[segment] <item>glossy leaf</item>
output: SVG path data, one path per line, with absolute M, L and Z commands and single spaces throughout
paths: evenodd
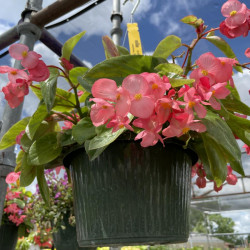
M 85 150 L 89 157 L 90 162 L 91 161 L 97 158 L 107 147 L 107 146 L 102 147 L 97 149 L 89 150 L 89 146 L 90 142 L 91 141 L 87 140 L 84 145 L 85 146 Z
M 70 57 L 74 48 L 79 41 L 86 32 L 84 31 L 72 37 L 65 42 L 62 48 L 62 58 L 64 58 L 68 60 L 70 60 Z
M 169 80 L 173 88 L 178 87 L 180 87 L 186 84 L 188 85 L 196 81 L 193 79 L 183 79 L 173 78 L 169 78 Z
M 122 46 L 117 46 L 119 45 L 116 46 L 119 52 L 119 54 L 120 56 L 125 55 L 129 55 L 130 54 L 128 50 L 126 50 L 128 49 Z
M 224 155 L 224 157 L 234 170 L 242 175 L 244 175 L 244 171 L 242 167 L 241 158 L 241 152 L 239 147 L 231 130 L 228 126 L 226 122 L 223 120 L 217 115 L 212 112 L 208 111 L 206 116 L 202 121 L 206 127 L 207 129 L 207 133 L 212 140 L 217 144 L 217 146 Z
M 26 127 L 29 122 L 30 118 L 31 117 L 27 117 L 19 121 L 15 124 L 5 133 L 0 142 L 0 150 L 2 150 L 12 146 L 16 144 L 16 138 Z
M 79 82 L 87 91 L 91 93 L 91 87 L 95 81 L 101 78 L 107 78 L 112 79 L 116 81 L 119 86 L 125 77 L 131 74 L 139 74 L 143 72 L 154 72 L 154 68 L 159 64 L 167 61 L 163 59 L 150 56 L 134 55 L 132 56 L 128 56 L 121 56 L 112 58 L 104 61 L 98 64 L 87 72 L 82 79 L 78 78 Z
M 59 88 L 56 89 L 56 94 L 53 109 L 51 110 L 60 111 L 58 112 L 71 111 L 75 106 L 75 97 L 72 93 Z M 43 96 L 42 98 L 41 90 L 38 89 L 31 86 L 31 88 L 35 95 L 41 100 L 42 100 Z M 34 86 L 37 87 L 37 85 Z
M 46 105 L 48 113 L 50 112 L 54 104 L 56 91 L 57 85 L 57 81 L 59 74 L 59 70 L 54 68 L 50 68 L 50 75 L 48 79 L 46 81 L 40 82 L 41 90 L 41 91 L 45 105 Z
M 163 75 L 169 76 L 168 75 L 170 74 L 168 73 L 173 73 L 178 75 L 182 75 L 183 74 L 183 70 L 179 65 L 171 63 L 163 63 L 165 64 L 160 64 L 157 66 L 156 66 L 155 70 L 156 70 Z
M 107 146 L 118 138 L 126 129 L 127 128 L 123 128 L 113 133 L 112 130 L 113 129 L 107 129 L 103 132 L 94 137 L 91 141 L 90 139 L 89 147 L 89 151 L 90 150 L 101 148 Z
M 72 131 L 72 135 L 75 141 L 76 141 L 80 144 L 84 143 L 87 140 L 93 138 L 96 134 L 95 127 L 92 122 L 90 118 L 88 117 L 86 117 L 81 120 L 75 125 L 73 126 Z
M 29 152 L 29 164 L 35 165 L 37 166 L 45 164 L 53 160 L 59 156 L 61 152 L 62 149 L 60 145 L 58 145 L 57 138 L 57 134 L 55 131 L 54 133 L 50 133 L 36 140 L 31 146 Z
M 36 167 L 32 166 L 33 165 L 28 164 L 27 159 L 27 154 L 25 154 L 22 161 L 21 171 L 20 180 L 20 185 L 24 187 L 29 186 L 34 180 L 36 176 Z
M 41 124 L 44 119 L 48 116 L 46 105 L 42 102 L 41 101 L 37 109 L 30 119 L 30 120 L 25 130 L 26 133 L 29 138 L 30 139 L 32 140 L 37 130 Z
M 72 129 L 67 130 L 63 131 L 63 133 L 59 133 L 58 136 L 58 140 L 60 144 L 62 147 L 65 146 L 71 145 L 75 143 L 76 143 L 76 142 L 73 137 L 72 134 Z
M 80 76 L 81 78 L 88 70 L 88 68 L 84 67 L 76 67 L 72 69 L 69 72 L 69 77 L 72 83 L 76 85 L 78 84 L 78 79 L 76 79 Z
M 178 37 L 173 35 L 169 35 L 171 36 L 168 36 L 161 41 L 156 48 L 153 54 L 154 57 L 161 57 L 165 59 L 169 57 L 175 50 L 182 46 L 181 39 Z
M 214 35 L 214 32 L 210 32 L 205 38 L 207 40 L 211 43 L 213 44 L 219 49 L 229 58 L 233 58 L 237 60 L 236 56 L 229 44 L 223 39 L 220 37 Z M 242 67 L 238 66 L 234 66 L 234 68 L 238 71 L 242 73 Z
M 16 159 L 16 163 L 15 172 L 16 172 L 20 171 L 22 163 L 23 158 L 25 154 L 26 153 L 22 150 L 20 150 L 17 155 Z
M 104 48 L 106 59 L 110 59 L 110 58 L 119 56 L 119 52 L 116 46 L 110 37 L 106 36 L 103 36 L 102 39 L 102 43 Z
M 40 192 L 44 201 L 47 206 L 50 206 L 50 194 L 47 182 L 46 181 L 44 173 L 44 167 L 40 166 L 39 165 L 36 169 L 37 175 L 37 179 Z

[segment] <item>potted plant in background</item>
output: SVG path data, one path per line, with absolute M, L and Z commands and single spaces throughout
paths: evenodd
M 240 138 L 249 149 L 250 141 L 250 121 L 242 117 L 250 114 L 250 108 L 241 101 L 232 79 L 233 68 L 241 73 L 243 68 L 248 68 L 249 63 L 241 64 L 227 42 L 215 34 L 216 29 L 228 37 L 247 36 L 250 22 L 249 11 L 246 5 L 236 0 L 228 0 L 222 7 L 222 13 L 226 18 L 218 28 L 208 30 L 203 20 L 193 16 L 184 17 L 181 21 L 195 28 L 196 37 L 190 45 L 183 44 L 178 36 L 171 35 L 162 40 L 156 48 L 152 56 L 132 55 L 123 47 L 116 47 L 108 37 L 104 37 L 103 42 L 107 59 L 90 69 L 72 66 L 69 61 L 73 48 L 84 34 L 83 32 L 71 38 L 64 44 L 60 61 L 61 67 L 50 65 L 46 66 L 35 52 L 29 52 L 26 46 L 19 44 L 10 46 L 10 55 L 21 62 L 26 71 L 13 69 L 7 66 L 0 67 L 1 73 L 8 73 L 10 82 L 3 89 L 6 99 L 11 107 L 17 107 L 31 88 L 41 101 L 34 114 L 18 122 L 5 134 L 0 143 L 0 150 L 12 146 L 16 143 L 16 136 L 21 133 L 19 143 L 23 149 L 18 154 L 16 172 L 21 170 L 20 183 L 24 186 L 28 185 L 37 177 L 40 192 L 46 203 L 50 204 L 50 192 L 44 174 L 44 170 L 64 164 L 71 167 L 78 240 L 80 246 L 127 245 L 144 243 L 149 244 L 187 241 L 188 235 L 188 216 L 190 197 L 191 166 L 197 161 L 197 154 L 209 180 L 213 180 L 216 188 L 220 187 L 227 178 L 229 163 L 233 170 L 244 176 L 241 160 L 241 152 L 235 138 Z M 216 57 L 210 52 L 203 54 L 194 62 L 192 52 L 201 39 L 213 44 L 224 53 L 227 57 Z M 177 49 L 182 47 L 187 50 L 181 67 L 174 59 L 179 56 Z M 57 87 L 57 78 L 64 78 L 69 85 L 68 91 Z M 64 126 L 60 128 L 59 121 L 64 121 Z M 249 57 L 249 47 L 244 54 Z M 166 60 L 172 55 L 172 63 Z M 33 81 L 41 82 L 35 85 Z
M 18 238 L 19 237 L 27 236 L 33 227 L 33 225 L 30 220 L 27 216 L 27 211 L 31 205 L 32 195 L 31 191 L 26 191 L 24 187 L 20 187 L 17 183 L 18 183 L 19 175 L 18 173 L 10 173 L 6 178 L 6 180 L 9 185 L 6 196 L 1 226 L 0 227 L 0 249 L 6 249 L 10 250 L 15 249 Z
M 35 243 L 41 247 L 50 245 L 51 248 L 53 242 L 56 249 L 60 250 L 67 249 L 80 249 L 77 244 L 75 224 L 75 218 L 73 208 L 73 197 L 71 184 L 68 181 L 67 173 L 63 170 L 61 171 L 62 167 L 58 167 L 55 172 L 52 168 L 45 171 L 45 176 L 47 184 L 49 189 L 50 195 L 50 204 L 49 208 L 43 199 L 40 191 L 38 187 L 36 192 L 34 195 L 34 199 L 30 208 L 28 215 L 33 222 L 37 225 L 38 229 L 36 235 L 34 239 Z

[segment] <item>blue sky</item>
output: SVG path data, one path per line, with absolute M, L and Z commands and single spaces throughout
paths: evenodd
M 218 27 L 220 23 L 224 18 L 221 14 L 220 9 L 225 0 L 177 0 L 173 1 L 161 0 L 141 0 L 138 8 L 134 16 L 134 21 L 138 23 L 143 48 L 143 52 L 149 54 L 153 52 L 159 42 L 168 35 L 173 34 L 182 38 L 182 42 L 189 44 L 195 36 L 194 29 L 186 24 L 182 24 L 179 20 L 185 16 L 193 14 L 204 20 L 209 29 Z M 105 59 L 101 38 L 104 35 L 110 35 L 111 26 L 110 17 L 112 10 L 112 0 L 107 0 L 84 15 L 64 25 L 49 31 L 63 43 L 70 37 L 86 29 L 86 35 L 75 48 L 74 53 L 90 67 Z M 9 0 L 7 1 L 2 1 L 0 11 L 0 34 L 16 24 L 20 18 L 20 14 L 24 8 L 27 0 Z M 250 88 L 250 73 L 244 70 L 244 74 L 235 73 L 234 79 L 243 101 L 250 106 L 250 97 L 248 91 Z M 221 35 L 232 47 L 238 59 L 242 64 L 250 61 L 245 57 L 244 52 L 250 45 L 250 35 L 246 38 L 228 39 Z M 201 54 L 209 51 L 213 52 L 216 56 L 224 56 L 219 50 L 206 41 L 202 41 L 193 52 L 194 59 L 197 59 Z M 57 58 L 51 51 L 38 42 L 35 47 L 35 50 L 42 55 L 46 63 L 51 64 L 58 63 Z M 126 35 L 126 24 L 130 18 L 130 13 L 136 0 L 126 2 L 125 6 L 121 5 L 123 15 L 124 19 L 122 24 L 123 34 Z M 25 100 L 24 111 L 24 115 L 31 114 L 35 109 L 37 101 L 31 93 Z M 245 212 L 246 216 L 238 221 L 239 227 L 249 231 L 250 219 L 249 213 Z M 3 112 L 4 101 L 2 93 L 0 93 L 0 119 Z M 10 57 L 8 56 L 0 59 L 0 65 L 10 64 Z M 6 76 L 0 75 L 0 87 L 4 86 L 7 82 Z M 54 2 L 54 0 L 43 0 L 44 7 Z M 82 9 L 80 8 L 59 19 L 63 19 Z M 128 38 L 123 36 L 121 41 L 125 40 L 125 47 L 128 47 Z M 245 4 L 250 8 L 250 0 L 244 0 Z M 181 48 L 175 53 L 181 53 L 185 48 Z M 215 35 L 220 35 L 218 30 Z M 242 218 L 237 215 L 234 218 Z M 181 60 L 177 61 L 181 64 Z

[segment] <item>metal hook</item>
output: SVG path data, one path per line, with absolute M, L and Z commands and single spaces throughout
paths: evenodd
M 140 0 L 137 0 L 137 1 L 134 7 L 131 12 L 131 18 L 133 16 L 136 10 L 140 3 Z

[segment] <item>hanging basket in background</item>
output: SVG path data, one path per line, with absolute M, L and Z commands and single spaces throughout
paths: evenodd
M 185 242 L 188 240 L 189 232 L 189 213 L 191 190 L 191 167 L 196 157 L 192 151 L 185 150 L 179 145 L 175 144 L 157 145 L 153 147 L 143 148 L 136 142 L 121 141 L 117 140 L 108 146 L 105 150 L 98 158 L 93 161 L 89 161 L 84 149 L 80 149 L 68 155 L 65 159 L 65 165 L 70 165 L 72 177 L 78 243 L 81 247 L 92 246 L 104 246 L 150 244 L 159 244 Z

